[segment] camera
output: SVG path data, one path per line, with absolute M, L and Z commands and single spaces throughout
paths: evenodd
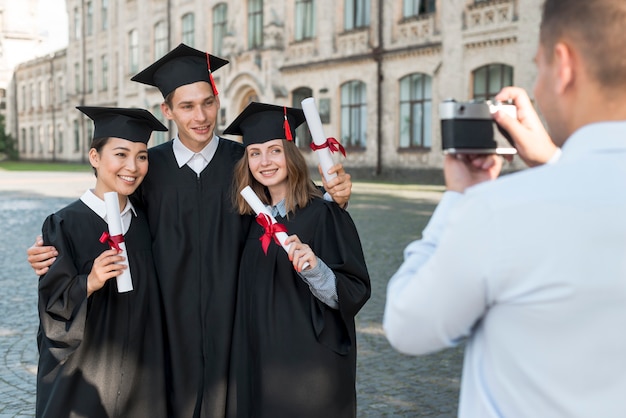
M 509 134 L 498 126 L 492 118 L 492 113 L 498 110 L 506 111 L 511 117 L 517 118 L 515 105 L 488 101 L 482 101 L 458 102 L 452 98 L 439 104 L 439 112 L 441 123 L 442 147 L 444 153 L 459 154 L 515 154 L 516 150 Z M 494 131 L 494 125 L 499 129 Z

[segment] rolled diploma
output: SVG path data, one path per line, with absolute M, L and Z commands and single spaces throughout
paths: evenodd
M 271 213 L 255 193 L 250 186 L 246 186 L 240 193 L 258 216 L 261 212 L 262 213 L 266 214 L 270 219 L 273 224 L 277 223 L 275 218 L 271 214 Z M 284 242 L 288 237 L 287 233 L 283 232 L 278 232 L 274 234 L 279 241 L 286 252 L 289 252 L 290 245 L 285 245 Z M 305 269 L 309 266 L 308 262 L 303 265 L 303 269 Z
M 320 117 L 313 97 L 303 99 L 301 103 L 309 129 L 311 133 L 313 141 L 315 145 L 322 145 L 326 143 L 327 139 L 324 133 Z M 319 159 L 322 171 L 322 172 L 327 182 L 336 177 L 336 173 L 328 174 L 327 171 L 334 165 L 331 150 L 327 147 L 315 151 Z
M 105 192 L 104 197 L 109 233 L 111 236 L 122 235 L 123 233 L 121 217 L 117 192 Z M 133 288 L 130 269 L 128 265 L 128 259 L 125 242 L 118 243 L 122 250 L 122 254 L 127 259 L 119 263 L 127 266 L 127 268 L 123 270 L 121 275 L 116 277 L 118 291 L 119 293 L 131 291 Z

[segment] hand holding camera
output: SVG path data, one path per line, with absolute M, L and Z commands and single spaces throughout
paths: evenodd
M 447 154 L 490 154 L 511 155 L 517 153 L 511 136 L 493 121 L 492 114 L 499 110 L 504 112 L 516 119 L 516 105 L 488 101 L 482 102 L 461 102 L 451 99 L 440 104 L 439 109 L 441 122 L 442 142 L 443 152 Z M 494 126 L 498 127 L 499 135 L 494 131 Z

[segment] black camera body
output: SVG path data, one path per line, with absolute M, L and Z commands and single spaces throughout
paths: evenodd
M 442 147 L 444 153 L 460 154 L 464 153 L 479 154 L 516 154 L 511 137 L 494 122 L 491 114 L 498 110 L 505 110 L 511 117 L 516 117 L 516 109 L 514 105 L 510 105 L 486 101 L 480 102 L 460 102 L 450 99 L 439 104 L 439 112 L 441 123 Z M 497 126 L 501 135 L 497 135 L 493 125 Z M 509 142 L 502 141 L 501 137 L 505 138 Z

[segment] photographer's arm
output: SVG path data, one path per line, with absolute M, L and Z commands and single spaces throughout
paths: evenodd
M 520 157 L 530 167 L 541 165 L 546 163 L 555 157 L 555 154 L 559 152 L 558 148 L 552 141 L 533 106 L 528 95 L 524 89 L 516 87 L 505 87 L 495 96 L 495 100 L 503 102 L 511 101 L 515 104 L 517 111 L 517 120 L 511 117 L 504 112 L 500 111 L 494 113 L 493 117 L 497 124 L 510 134 Z
M 27 249 L 27 260 L 37 275 L 40 276 L 44 274 L 48 271 L 49 266 L 53 264 L 58 253 L 55 247 L 51 246 L 44 246 L 42 236 L 37 236 L 34 244 Z

